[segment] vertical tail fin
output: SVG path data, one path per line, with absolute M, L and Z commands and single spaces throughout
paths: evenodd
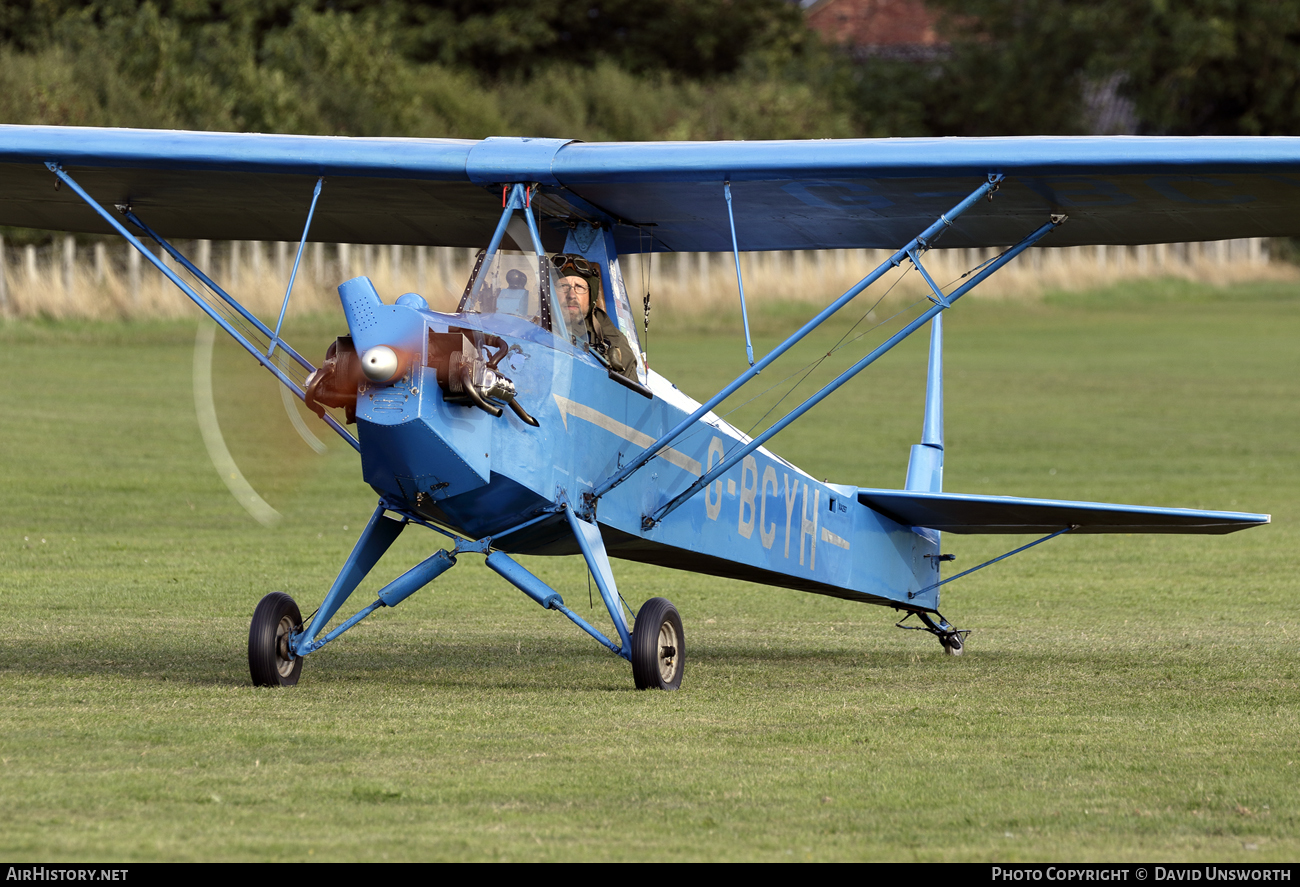
M 921 444 L 912 446 L 905 485 L 905 490 L 927 492 L 942 492 L 942 480 L 944 446 L 943 435 L 943 351 L 942 314 L 937 314 L 932 320 L 924 419 Z

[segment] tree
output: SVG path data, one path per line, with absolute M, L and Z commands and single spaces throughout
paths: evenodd
M 1119 93 L 1134 103 L 1141 132 L 1190 135 L 1259 135 L 1300 133 L 1300 0 L 972 0 L 929 0 L 945 12 L 951 46 L 949 55 L 931 68 L 920 91 L 924 128 L 936 134 L 973 135 L 1083 132 L 1087 125 L 1082 95 L 1087 86 L 1105 82 L 1119 83 Z
M 1112 66 L 1127 76 L 1122 91 L 1134 101 L 1146 132 L 1188 135 L 1275 135 L 1300 133 L 1300 0 L 1181 0 L 1125 4 L 1111 1 L 1108 5 L 1126 39 L 1116 41 L 1109 54 Z

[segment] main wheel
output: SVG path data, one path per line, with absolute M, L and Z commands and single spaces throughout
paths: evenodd
M 684 633 L 681 618 L 675 606 L 668 600 L 657 597 L 645 602 L 636 618 L 631 638 L 631 659 L 635 685 L 638 690 L 648 689 L 675 690 L 680 687 L 684 671 L 685 657 Z
M 941 638 L 941 644 L 948 655 L 953 656 L 961 656 L 964 651 L 964 646 L 961 635 L 954 632 L 945 638 Z
M 265 596 L 258 604 L 250 626 L 248 654 L 251 675 L 254 686 L 294 686 L 298 681 L 302 666 L 302 659 L 291 654 L 288 648 L 289 637 L 301 624 L 302 620 L 299 608 L 291 597 L 281 592 L 274 592 Z

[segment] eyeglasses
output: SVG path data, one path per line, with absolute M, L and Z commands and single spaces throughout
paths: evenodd
M 560 253 L 554 255 L 551 259 L 553 265 L 558 271 L 571 266 L 582 275 L 598 273 L 598 265 L 579 256 Z
M 570 291 L 575 291 L 581 293 L 589 293 L 589 287 L 584 283 L 569 284 L 561 281 L 556 288 L 561 292 L 566 293 Z

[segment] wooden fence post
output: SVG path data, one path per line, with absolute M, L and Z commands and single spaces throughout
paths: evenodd
M 73 291 L 74 283 L 74 273 L 76 254 L 76 247 L 75 238 L 71 235 L 65 235 L 62 241 L 62 284 L 65 295 L 70 297 Z
M 128 259 L 128 281 L 132 304 L 138 306 L 140 301 L 141 291 L 141 256 L 138 250 L 128 245 L 127 249 Z
M 453 252 L 452 248 L 441 247 L 435 249 L 436 274 L 439 285 L 449 293 L 454 293 L 455 289 L 453 278 Z
M 339 276 L 342 281 L 353 278 L 352 268 L 350 244 L 342 243 L 336 244 L 337 254 L 337 259 L 339 270 Z

